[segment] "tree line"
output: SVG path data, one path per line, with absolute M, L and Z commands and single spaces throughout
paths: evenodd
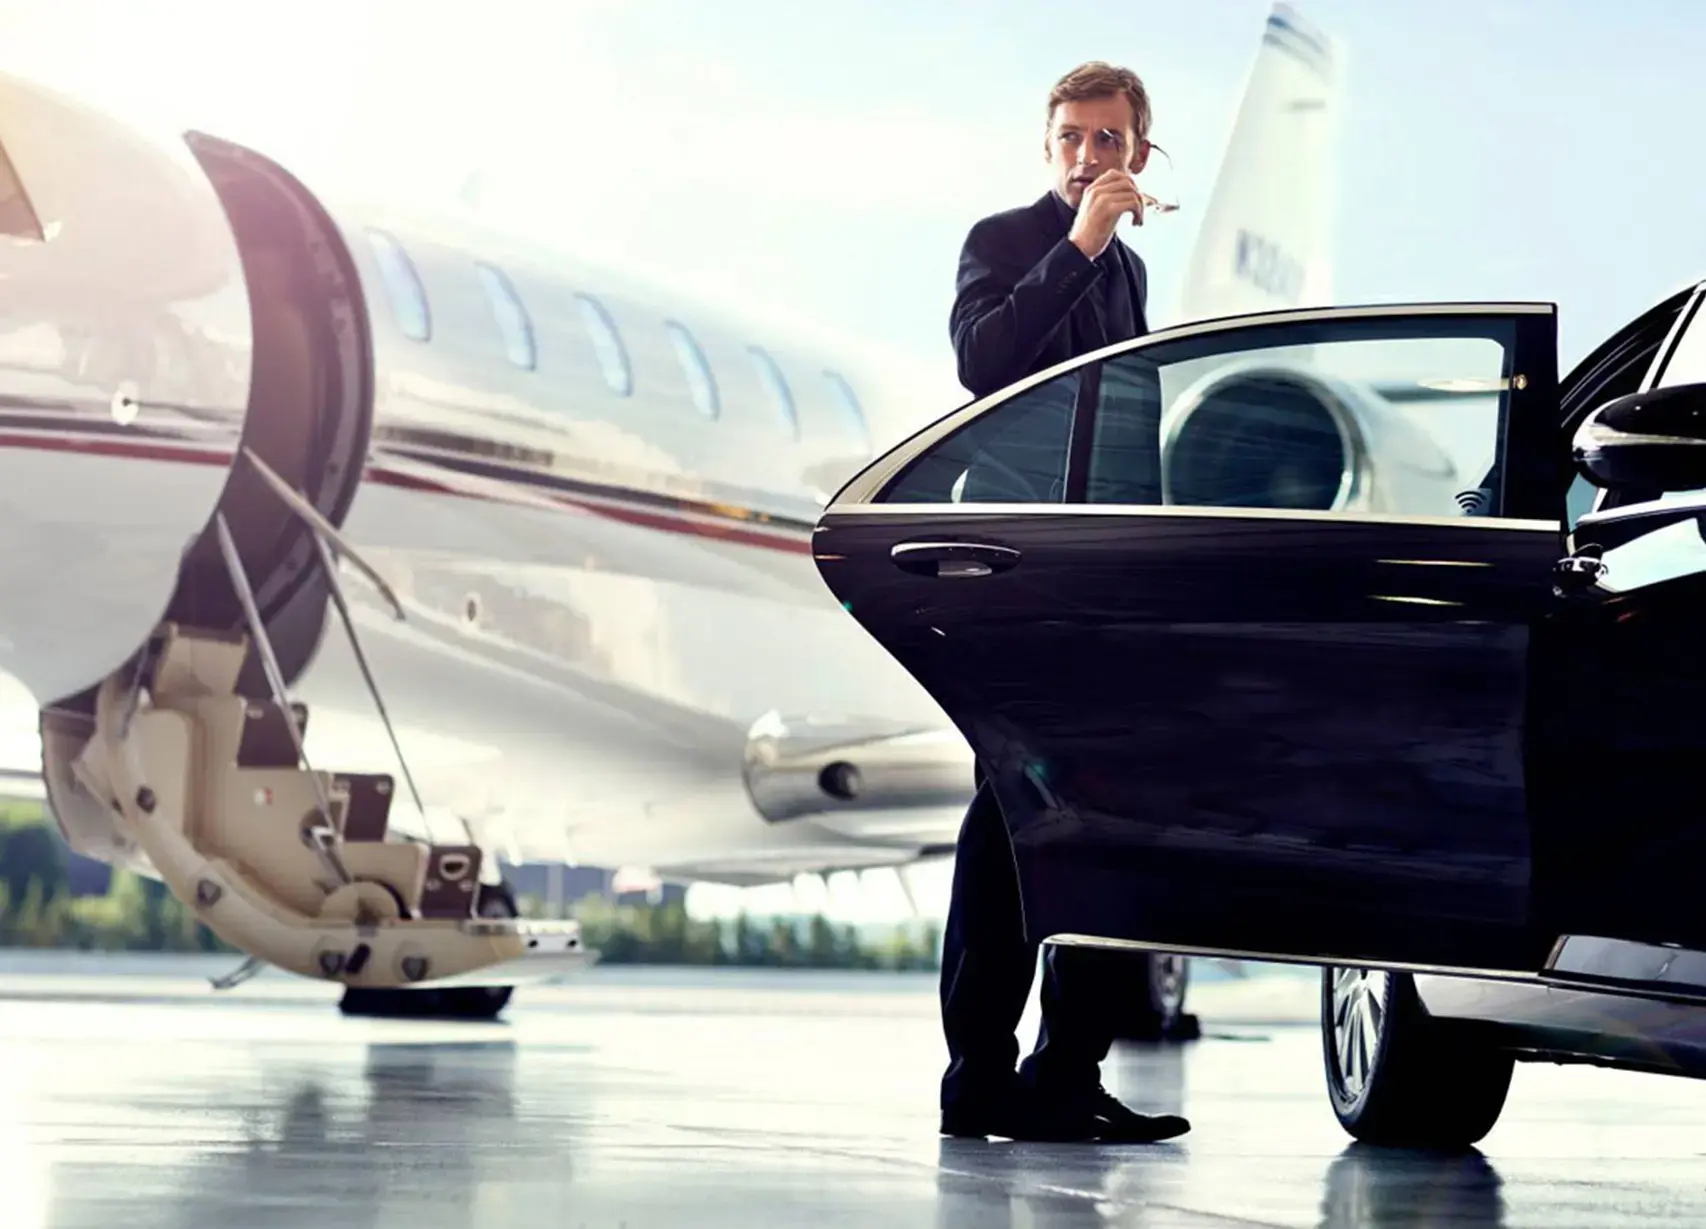
M 0 947 L 153 952 L 232 952 L 158 881 L 115 867 L 105 895 L 73 895 L 71 880 L 71 853 L 40 806 L 0 803 Z M 587 946 L 611 964 L 721 965 L 750 967 L 925 970 L 937 968 L 938 932 L 933 924 L 898 928 L 878 941 L 863 939 L 853 926 L 836 926 L 821 915 L 802 919 L 774 918 L 694 919 L 679 902 L 623 904 L 591 896 L 573 906 Z M 518 902 L 525 916 L 542 916 L 541 902 L 525 896 Z

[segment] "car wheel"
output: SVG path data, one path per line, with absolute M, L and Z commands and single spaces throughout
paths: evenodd
M 1495 1124 L 1506 1101 L 1515 1058 L 1484 1033 L 1427 1015 L 1409 973 L 1327 966 L 1322 972 L 1321 1024 L 1326 1080 L 1334 1113 L 1347 1132 L 1365 1143 L 1409 1147 L 1461 1149 L 1480 1141 Z
M 1153 953 L 1150 959 L 1150 999 L 1154 1010 L 1165 1025 L 1174 1022 L 1183 1011 L 1189 977 L 1188 958 L 1172 953 Z
M 1189 958 L 1175 953 L 1153 952 L 1137 957 L 1136 975 L 1129 994 L 1118 995 L 1119 1008 L 1113 1031 L 1117 1038 L 1142 1041 L 1187 1040 L 1200 1036 L 1200 1026 L 1196 1018 L 1185 1011 L 1189 979 Z
M 507 1007 L 513 995 L 514 986 L 466 986 L 442 989 L 409 989 L 381 990 L 353 987 L 346 990 L 340 1001 L 339 1010 L 346 1015 L 392 1018 L 447 1018 L 469 1020 L 493 1020 Z M 481 885 L 475 911 L 478 916 L 504 918 L 519 916 L 519 910 L 508 884 Z

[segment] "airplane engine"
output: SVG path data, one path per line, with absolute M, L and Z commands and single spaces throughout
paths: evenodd
M 928 844 L 945 830 L 953 832 L 976 788 L 972 751 L 952 726 L 916 728 L 885 721 L 853 717 L 827 718 L 770 712 L 750 728 L 741 772 L 752 806 L 767 824 L 808 819 L 827 831 L 858 839 Z
M 1352 381 L 1284 365 L 1263 364 L 1213 372 L 1197 381 L 1173 402 L 1163 420 L 1161 450 L 1164 499 L 1168 504 L 1453 516 L 1462 514 L 1466 483 L 1448 454 L 1398 408 Z

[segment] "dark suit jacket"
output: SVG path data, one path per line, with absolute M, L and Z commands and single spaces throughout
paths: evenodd
M 1100 277 L 1122 275 L 1128 280 L 1138 336 L 1146 332 L 1147 272 L 1142 259 L 1116 236 L 1100 262 L 1091 262 L 1068 239 L 1063 203 L 1052 190 L 1031 204 L 985 217 L 972 227 L 961 249 L 950 325 L 960 381 L 975 397 L 982 397 L 1040 369 L 1126 338 L 1108 335 L 1089 291 Z M 1113 269 L 1104 269 L 1103 261 L 1112 261 Z

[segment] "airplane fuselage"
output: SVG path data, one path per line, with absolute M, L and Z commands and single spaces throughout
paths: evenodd
M 133 182 L 162 184 L 154 247 L 135 251 L 149 219 L 101 217 L 100 174 L 73 186 L 49 174 L 45 139 L 110 141 L 105 120 L 32 92 L 35 125 L 0 124 L 19 181 L 60 234 L 16 243 L 6 258 L 36 282 L 0 307 L 0 383 L 15 417 L 3 451 L 13 541 L 0 628 L 15 650 L 5 663 L 47 708 L 45 741 L 78 738 L 90 688 L 129 659 L 163 617 L 230 627 L 241 621 L 207 529 L 215 505 L 227 512 L 294 698 L 309 706 L 305 752 L 314 768 L 401 774 L 374 700 L 285 508 L 242 468 L 238 447 L 252 448 L 312 499 L 401 596 L 407 618 L 394 620 L 374 589 L 347 568 L 342 588 L 435 837 L 445 817 L 467 822 L 481 842 L 512 858 L 651 865 L 664 874 L 754 883 L 810 870 L 905 861 L 952 839 L 970 786 L 970 755 L 936 707 L 824 591 L 810 560 L 809 528 L 828 493 L 897 428 L 860 371 L 808 341 L 743 326 L 539 249 L 461 229 L 328 209 L 307 187 L 246 150 L 201 137 L 179 150 L 134 146 Z M 851 800 L 785 778 L 823 744 L 850 747 L 866 788 Z M 867 815 L 874 789 L 880 817 L 872 831 L 815 821 L 811 808 Z M 104 224 L 102 250 L 72 245 L 84 216 Z M 901 736 L 888 803 L 881 748 Z M 401 799 L 392 822 L 412 827 Z

